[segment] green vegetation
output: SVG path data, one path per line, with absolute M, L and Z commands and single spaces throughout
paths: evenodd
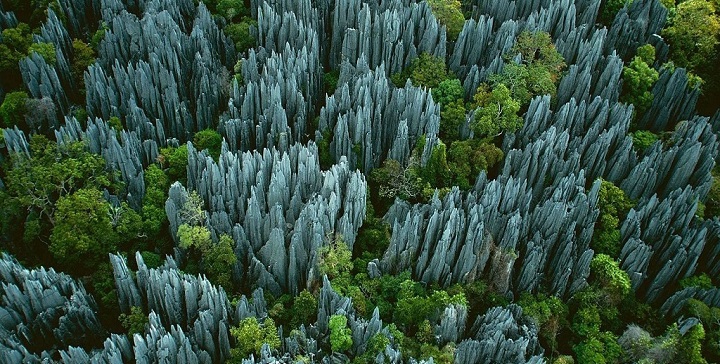
M 16 28 L 3 29 L 0 45 L 0 83 L 2 83 L 3 87 L 9 90 L 18 87 L 22 82 L 18 64 L 20 60 L 28 55 L 28 50 L 32 43 L 32 37 L 29 25 L 21 22 Z
M 411 201 L 418 199 L 421 195 L 424 188 L 424 184 L 418 173 L 416 168 L 412 165 L 404 167 L 397 161 L 388 158 L 383 164 L 383 166 L 372 171 L 370 179 L 379 186 L 379 195 L 387 200 L 391 201 L 396 197 Z
M 541 31 L 532 33 L 525 31 L 518 36 L 516 44 L 505 56 L 507 62 L 504 67 L 502 73 L 491 75 L 489 79 L 491 89 L 497 88 L 501 83 L 510 91 L 510 95 L 522 105 L 528 105 L 533 96 L 549 94 L 554 97 L 556 93 L 556 88 L 563 70 L 566 66 L 563 58 L 556 49 L 549 34 Z M 517 55 L 521 55 L 521 63 L 516 63 L 512 60 Z
M 147 325 L 149 321 L 147 315 L 143 311 L 141 307 L 133 306 L 129 314 L 121 314 L 119 318 L 122 325 L 127 331 L 128 335 L 139 334 L 143 334 L 145 330 L 145 326 Z
M 632 103 L 635 107 L 636 115 L 641 115 L 651 106 L 653 99 L 653 95 L 651 92 L 653 85 L 657 82 L 659 75 L 658 71 L 652 68 L 655 61 L 655 48 L 649 44 L 638 48 L 636 55 L 630 64 L 623 69 L 623 102 Z
M 595 283 L 606 295 L 610 302 L 615 303 L 619 303 L 624 297 L 630 293 L 631 286 L 628 274 L 619 267 L 618 263 L 609 256 L 604 254 L 598 254 L 593 259 L 591 263 L 591 278 Z
M 330 244 L 320 248 L 318 252 L 319 256 L 318 266 L 320 275 L 327 275 L 329 279 L 332 279 L 349 276 L 350 272 L 353 268 L 353 264 L 351 260 L 352 253 L 346 243 L 339 237 Z
M 478 108 L 471 126 L 474 132 L 479 136 L 485 138 L 493 138 L 503 133 L 507 132 L 511 133 L 516 131 L 522 126 L 523 122 L 522 118 L 517 115 L 520 110 L 520 103 L 515 99 L 511 97 L 511 91 L 501 82 L 490 91 L 486 86 L 479 88 L 474 98 L 474 100 Z
M 568 314 L 568 306 L 557 297 L 550 296 L 540 293 L 533 295 L 524 292 L 516 303 L 523 308 L 523 313 L 533 318 L 539 329 L 539 336 L 544 347 L 551 351 L 551 356 L 558 354 L 559 343 L 558 338 L 563 328 L 568 326 L 567 318 Z
M 314 323 L 316 320 L 318 305 L 317 299 L 307 290 L 303 290 L 294 300 L 294 302 L 290 311 L 292 315 L 290 322 L 290 327 L 297 327 L 305 323 L 306 325 Z
M 331 347 L 334 352 L 343 352 L 349 350 L 352 346 L 353 343 L 351 330 L 347 326 L 347 318 L 342 315 L 334 315 L 329 318 L 330 341 Z
M 632 0 L 607 0 L 602 2 L 599 14 L 598 19 L 601 23 L 606 25 L 609 27 L 612 23 L 616 15 L 623 7 L 632 3 Z
M 425 87 L 433 89 L 438 87 L 440 83 L 448 79 L 448 75 L 444 59 L 425 53 L 423 53 L 411 63 L 410 67 L 397 74 L 392 76 L 392 82 L 398 87 L 403 87 L 409 78 L 413 85 L 420 87 Z
M 433 13 L 440 23 L 446 27 L 448 40 L 453 41 L 457 39 L 464 25 L 465 18 L 461 10 L 461 3 L 457 0 L 428 0 L 428 1 Z
M 720 308 L 716 307 L 711 307 L 701 301 L 694 299 L 689 299 L 685 309 L 686 313 L 691 317 L 697 317 L 701 322 L 705 332 L 705 341 L 702 350 L 703 356 L 710 362 L 718 362 L 720 359 Z
M 32 43 L 28 49 L 28 55 L 30 55 L 34 52 L 41 56 L 45 61 L 48 65 L 55 65 L 56 61 L 56 53 L 54 44 L 50 43 Z
M 21 258 L 26 258 L 37 264 L 48 251 L 50 233 L 58 223 L 63 224 L 55 215 L 59 208 L 59 201 L 64 199 L 62 213 L 70 215 L 76 203 L 79 208 L 85 202 L 92 205 L 84 207 L 103 207 L 100 211 L 91 213 L 107 215 L 107 207 L 88 197 L 89 190 L 112 187 L 113 176 L 106 172 L 104 158 L 87 152 L 84 144 L 79 142 L 59 145 L 42 136 L 37 135 L 29 138 L 31 157 L 12 155 L 7 166 L 5 179 L 6 189 L 0 192 L 0 200 L 4 217 L 3 222 L 4 248 Z M 68 197 L 83 189 L 87 189 L 82 195 Z M 89 229 L 88 234 L 94 234 L 90 226 L 84 225 Z M 60 239 L 61 230 L 54 234 Z M 23 245 L 15 245 L 22 241 Z M 72 229 L 71 225 L 65 228 Z
M 704 67 L 716 57 L 716 47 L 720 41 L 720 17 L 716 13 L 716 6 L 708 0 L 686 0 L 678 4 L 670 26 L 664 28 L 663 35 L 668 41 L 671 47 L 671 58 L 677 66 L 696 70 Z
M 649 131 L 643 130 L 639 130 L 631 134 L 633 141 L 633 146 L 639 153 L 643 153 L 657 141 L 659 140 L 658 135 L 655 134 Z
M 449 78 L 440 82 L 437 87 L 431 90 L 432 95 L 435 102 L 444 105 L 446 105 L 459 100 L 462 100 L 464 96 L 464 90 L 460 81 L 460 80 L 453 78 Z
M 50 242 L 49 250 L 60 265 L 78 273 L 90 273 L 98 262 L 107 259 L 108 253 L 115 252 L 122 238 L 128 239 L 124 243 L 130 242 L 136 237 L 140 236 L 142 229 L 142 223 L 139 215 L 125 204 L 118 207 L 113 207 L 105 201 L 101 192 L 96 189 L 81 189 L 74 193 L 60 198 L 57 202 L 57 209 L 54 215 L 55 225 L 49 238 Z
M 566 65 L 548 33 L 525 31 L 509 42 L 501 72 L 487 76 L 473 94 L 467 94 L 463 83 L 443 59 L 423 52 L 391 80 L 397 88 L 410 84 L 427 89 L 440 108 L 439 140 L 429 152 L 427 163 L 420 163 L 427 142 L 423 135 L 413 135 L 418 141 L 405 163 L 388 159 L 368 174 L 367 214 L 351 250 L 342 237 L 331 232 L 324 247 L 319 248 L 309 284 L 295 297 L 287 293 L 275 298 L 267 291 L 268 317 L 247 317 L 231 328 L 232 363 L 257 354 L 265 343 L 273 350 L 281 348 L 280 330 L 290 337 L 303 335 L 297 327 L 313 325 L 318 320 L 319 290 L 317 278 L 326 275 L 340 294 L 351 298 L 355 314 L 368 319 L 376 307 L 387 329 L 371 338 L 364 353 L 355 363 L 373 362 L 388 344 L 402 348 L 403 360 L 433 358 L 434 362 L 453 363 L 455 344 L 440 343 L 435 334 L 440 316 L 449 305 L 466 307 L 469 323 L 490 308 L 516 303 L 536 326 L 548 363 L 697 363 L 720 362 L 720 309 L 690 298 L 680 315 L 701 321 L 681 335 L 679 325 L 660 315 L 658 306 L 644 303 L 634 293 L 629 275 L 620 268 L 621 226 L 635 203 L 615 184 L 603 180 L 598 195 L 599 214 L 590 244 L 595 253 L 586 286 L 569 297 L 554 297 L 542 282 L 535 293 L 508 294 L 516 277 L 499 267 L 517 258 L 525 248 L 501 249 L 493 244 L 486 268 L 475 281 L 443 287 L 436 282 L 421 282 L 409 271 L 375 277 L 368 264 L 382 257 L 390 245 L 392 224 L 382 218 L 396 197 L 412 203 L 428 202 L 436 190 L 441 198 L 453 187 L 471 190 L 479 173 L 487 171 L 491 179 L 503 161 L 503 137 L 523 127 L 523 115 L 533 97 L 543 95 L 555 96 Z M 58 10 L 59 4 L 56 0 L 5 0 L 2 7 L 13 10 L 21 22 L 14 28 L 4 29 L 0 38 L 0 126 L 29 130 L 30 154 L 0 154 L 0 247 L 29 266 L 50 265 L 76 277 L 91 293 L 100 306 L 98 312 L 113 328 L 131 335 L 144 332 L 149 319 L 141 306 L 120 315 L 114 278 L 106 255 L 118 252 L 127 258 L 139 251 L 148 267 L 160 267 L 175 247 L 165 209 L 171 182 L 187 183 L 188 144 L 163 143 L 158 157 L 144 169 L 145 194 L 140 207 L 109 201 L 125 200 L 128 192 L 100 155 L 91 154 L 84 142 L 50 141 L 45 135 L 52 135 L 48 114 L 62 118 L 50 97 L 31 98 L 23 87 L 18 62 L 35 52 L 52 67 L 62 67 L 62 83 L 75 86 L 67 91 L 71 115 L 86 124 L 84 73 L 93 62 L 110 25 L 96 22 L 74 39 L 67 63 L 57 64 L 55 44 L 38 42 L 36 37 L 49 7 Z M 670 45 L 670 61 L 660 67 L 652 44 L 639 47 L 623 67 L 621 101 L 634 106 L 636 120 L 652 106 L 653 90 L 662 69 L 688 68 L 690 87 L 702 86 L 703 98 L 719 100 L 720 78 L 717 72 L 720 30 L 718 0 L 661 1 L 672 11 L 661 35 Z M 202 274 L 233 297 L 248 293 L 249 283 L 233 281 L 233 274 L 247 262 L 237 260 L 245 246 L 207 226 L 206 204 L 196 192 L 181 209 L 177 235 L 184 273 Z M 243 0 L 210 0 L 205 2 L 224 34 L 231 39 L 240 60 L 227 73 L 242 85 L 243 54 L 256 44 L 253 27 L 258 25 Z M 436 19 L 447 29 L 449 56 L 473 1 L 428 0 Z M 351 353 L 354 343 L 347 317 L 333 314 L 328 321 L 329 335 L 318 339 L 318 348 L 339 358 Z M 218 161 L 223 139 L 214 124 L 207 129 L 183 137 Z M 710 219 L 720 216 L 720 173 L 716 169 L 706 201 L 698 201 L 698 217 Z M 630 135 L 640 158 L 659 140 L 669 147 L 669 132 L 654 133 L 632 125 Z M 671 283 L 670 289 L 715 289 L 718 280 L 699 269 L 690 276 Z M 607 0 L 600 3 L 599 23 L 610 25 L 618 11 L 633 0 Z M 322 90 L 331 94 L 337 89 L 340 69 L 326 69 L 328 54 L 321 54 Z M 333 131 L 325 130 L 317 142 L 321 168 L 328 169 L 335 161 L 329 149 Z M 118 134 L 123 128 L 125 111 L 114 112 L 107 122 Z M 306 140 L 318 130 L 319 100 L 308 128 Z M 293 359 L 310 363 L 305 352 Z M 353 144 L 352 151 L 360 155 L 361 144 Z M 0 130 L 0 147 L 5 146 Z
M 233 40 L 235 44 L 235 48 L 237 52 L 245 52 L 255 45 L 256 39 L 252 35 L 250 28 L 256 25 L 255 21 L 249 18 L 244 18 L 241 22 L 228 24 L 224 29 L 225 34 Z
M 571 328 L 574 338 L 572 349 L 578 361 L 584 363 L 610 363 L 617 362 L 624 354 L 623 349 L 619 344 L 616 332 L 619 328 L 620 324 L 617 317 L 619 312 L 618 307 L 630 292 L 630 281 L 628 276 L 610 256 L 599 254 L 593 258 L 591 265 L 590 286 L 574 295 L 570 303 Z
M 27 94 L 23 91 L 8 93 L 0 107 L 0 117 L 2 117 L 4 127 L 11 127 L 15 125 L 21 126 L 25 124 L 26 104 L 29 98 Z
M 452 144 L 448 152 L 448 163 L 450 172 L 452 177 L 453 185 L 457 185 L 464 190 L 470 189 L 474 184 L 479 173 L 492 167 L 502 160 L 504 156 L 502 150 L 493 144 L 483 142 L 477 139 L 471 139 L 463 141 L 457 141 Z
M 99 48 L 100 43 L 101 43 L 105 36 L 107 30 L 109 30 L 109 27 L 107 23 L 103 21 L 102 23 L 93 35 L 90 40 L 90 44 L 93 50 L 97 51 Z
M 704 217 L 707 219 L 717 216 L 720 216 L 720 171 L 716 167 L 712 172 L 713 179 L 711 187 L 709 192 L 705 201 L 705 206 Z
M 169 179 L 175 181 L 179 181 L 184 184 L 185 184 L 187 177 L 187 162 L 188 154 L 187 145 L 185 143 L 179 147 L 169 147 L 161 149 L 160 154 L 158 157 L 158 162 L 162 168 L 167 168 L 167 174 Z
M 712 280 L 706 273 L 702 273 L 702 274 L 685 278 L 679 281 L 680 286 L 685 288 L 690 287 L 696 287 L 702 289 L 710 289 L 714 288 Z
M 620 222 L 624 220 L 629 211 L 634 205 L 620 188 L 608 181 L 602 180 L 600 190 L 598 196 L 598 207 L 601 213 L 598 218 L 590 245 L 596 254 L 604 254 L 613 257 L 617 257 L 620 252 Z
M 60 8 L 60 4 L 55 0 L 6 0 L 4 3 L 4 9 L 12 9 L 20 22 L 28 23 L 30 27 L 34 29 L 40 26 L 42 22 L 44 22 L 47 17 L 47 12 L 48 8 L 52 9 L 56 14 L 61 22 L 65 23 L 64 14 Z
M 207 149 L 208 153 L 217 161 L 219 157 L 223 140 L 221 135 L 217 131 L 210 129 L 205 130 L 195 133 L 193 139 L 193 143 L 196 149 L 200 151 Z
M 71 68 L 71 73 L 76 86 L 80 89 L 79 96 L 83 97 L 77 102 L 82 104 L 84 100 L 84 73 L 90 65 L 95 62 L 95 50 L 88 44 L 78 39 L 74 39 L 72 44 L 73 52 L 72 62 L 70 66 Z
M 271 318 L 267 318 L 261 323 L 254 317 L 250 317 L 242 320 L 237 327 L 230 327 L 230 332 L 236 343 L 235 347 L 231 349 L 231 362 L 239 362 L 252 354 L 259 354 L 263 344 L 267 344 L 272 349 L 277 349 L 281 344 L 277 329 L 274 322 Z

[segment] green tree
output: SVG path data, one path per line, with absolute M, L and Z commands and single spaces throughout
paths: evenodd
M 506 132 L 512 133 L 522 127 L 524 121 L 518 115 L 520 108 L 520 103 L 511 97 L 511 91 L 503 84 L 498 84 L 492 91 L 488 92 L 486 88 L 481 87 L 475 96 L 475 100 L 479 108 L 475 115 L 471 127 L 478 137 L 492 138 Z
M 29 98 L 27 94 L 23 91 L 16 92 L 12 92 L 6 95 L 2 105 L 0 105 L 0 117 L 2 117 L 4 127 L 10 127 L 17 125 L 21 127 L 25 124 L 26 104 Z
M 701 274 L 689 277 L 683 279 L 679 281 L 680 286 L 684 288 L 691 287 L 696 287 L 702 289 L 710 289 L 714 288 L 712 280 L 706 273 L 701 273 Z
M 550 82 L 554 83 L 558 83 L 562 71 L 566 65 L 563 58 L 556 49 L 548 32 L 539 31 L 535 32 L 523 31 L 518 37 L 516 43 L 510 52 L 506 57 L 509 59 L 516 54 L 522 54 L 522 63 L 529 67 L 533 67 L 545 70 L 549 73 Z
M 423 52 L 418 58 L 414 59 L 409 67 L 402 72 L 392 76 L 392 80 L 395 85 L 399 87 L 404 87 L 407 79 L 409 78 L 414 86 L 421 87 L 425 87 L 433 89 L 439 86 L 440 83 L 448 79 L 447 69 L 444 58 L 431 55 Z
M 437 145 L 433 149 L 429 158 L 425 166 L 420 168 L 420 174 L 421 178 L 435 188 L 440 188 L 448 186 L 450 182 L 450 170 L 447 161 L 447 150 L 446 146 L 442 141 L 438 141 Z
M 218 160 L 220 153 L 223 139 L 221 135 L 216 131 L 211 129 L 206 129 L 195 134 L 193 139 L 193 143 L 198 150 L 203 150 L 207 149 L 209 153 L 213 158 L 213 159 Z
M 633 139 L 633 146 L 638 152 L 643 153 L 658 140 L 659 140 L 657 135 L 649 131 L 643 130 L 639 130 L 630 134 Z
M 95 50 L 88 44 L 75 38 L 72 43 L 73 53 L 71 65 L 71 73 L 76 85 L 77 86 L 82 89 L 81 96 L 84 96 L 84 73 L 90 65 L 95 62 Z
M 270 318 L 266 318 L 262 324 L 254 317 L 249 317 L 242 320 L 237 327 L 231 327 L 230 332 L 236 343 L 235 347 L 231 349 L 231 353 L 232 361 L 238 362 L 252 354 L 259 354 L 263 344 L 267 343 L 270 348 L 274 350 L 279 349 L 281 342 L 274 321 Z
M 685 307 L 685 312 L 690 316 L 698 318 L 703 323 L 703 329 L 706 333 L 705 345 L 703 347 L 703 355 L 711 362 L 716 362 L 720 361 L 720 308 L 716 307 L 711 307 L 701 301 L 694 299 L 689 299 Z
M 179 213 L 181 221 L 192 226 L 199 226 L 204 225 L 207 215 L 204 209 L 204 202 L 201 197 L 195 190 L 189 193 L 187 198 Z
M 719 44 L 718 36 L 720 32 L 720 18 L 716 13 L 715 5 L 707 0 L 686 0 L 677 5 L 675 16 L 670 26 L 666 27 L 662 34 L 669 41 L 671 58 L 676 65 L 693 70 L 703 67 L 715 58 L 715 47 Z
M 143 312 L 142 308 L 137 306 L 132 306 L 129 314 L 121 314 L 119 317 L 121 324 L 127 331 L 129 335 L 138 334 L 143 334 L 145 330 L 145 327 L 148 323 L 148 319 L 147 315 Z
M 638 48 L 638 55 L 635 56 L 629 65 L 624 67 L 623 72 L 623 102 L 631 103 L 635 106 L 637 115 L 643 114 L 651 105 L 654 97 L 651 91 L 653 86 L 659 78 L 659 73 L 651 67 L 655 61 L 655 48 L 649 44 Z
M 21 85 L 22 80 L 19 69 L 19 61 L 27 55 L 27 51 L 32 43 L 32 37 L 30 27 L 25 23 L 20 22 L 16 28 L 3 29 L 0 45 L 0 81 L 5 89 L 11 89 Z
M 212 243 L 210 230 L 203 226 L 195 226 L 187 224 L 182 224 L 178 227 L 178 231 L 177 233 L 180 247 L 184 249 L 196 248 L 200 251 L 204 251 L 208 249 Z
M 708 364 L 707 360 L 702 356 L 702 344 L 705 338 L 705 331 L 702 323 L 698 323 L 682 336 L 680 340 L 680 345 L 678 345 L 681 362 L 692 364 Z
M 436 320 L 447 305 L 456 305 L 468 307 L 469 302 L 463 291 L 451 294 L 444 290 L 435 290 L 428 294 L 420 283 L 408 279 L 400 283 L 397 293 L 397 300 L 393 320 L 405 328 L 406 333 L 412 333 L 427 319 Z
M 55 65 L 56 61 L 56 52 L 55 47 L 53 43 L 40 42 L 40 43 L 32 43 L 28 49 L 28 55 L 30 55 L 34 52 L 41 56 L 45 61 L 49 65 Z
M 342 315 L 331 315 L 328 326 L 330 330 L 330 341 L 332 352 L 343 352 L 349 350 L 352 346 L 353 342 L 352 337 L 352 331 L 347 326 L 347 318 Z
M 428 1 L 433 13 L 439 22 L 446 27 L 448 39 L 449 40 L 453 41 L 457 39 L 464 26 L 465 20 L 464 16 L 461 10 L 461 3 L 457 0 L 428 0 Z
M 177 181 L 184 184 L 186 180 L 187 176 L 188 152 L 186 143 L 176 148 L 174 147 L 161 148 L 160 155 L 158 158 L 158 162 L 165 168 L 167 168 L 167 173 L 170 180 Z
M 324 88 L 326 93 L 330 95 L 334 94 L 334 93 L 337 88 L 339 80 L 339 70 L 334 70 L 334 71 L 323 73 L 323 82 Z
M 120 308 L 118 304 L 118 300 L 114 277 L 113 269 L 109 261 L 106 256 L 105 260 L 94 267 L 94 271 L 90 278 L 91 285 L 89 287 L 91 293 L 96 300 L 99 306 L 98 314 L 100 318 L 115 321 L 120 314 Z
M 256 40 L 252 34 L 250 29 L 257 24 L 252 18 L 243 18 L 242 22 L 228 24 L 224 29 L 224 33 L 234 41 L 236 51 L 242 53 L 255 46 Z
M 529 104 L 529 103 L 533 96 L 529 87 L 529 82 L 530 74 L 526 65 L 511 62 L 504 65 L 502 73 L 493 74 L 488 77 L 488 80 L 493 88 L 502 85 L 509 89 L 512 98 L 517 100 L 522 105 Z M 486 93 L 490 92 L 490 87 L 487 85 L 481 85 L 482 90 L 479 88 L 475 96 L 482 91 Z M 475 99 L 475 104 L 479 104 L 479 100 Z
M 464 89 L 461 83 L 458 79 L 452 78 L 454 79 L 447 79 L 440 82 L 438 86 L 432 90 L 432 96 L 435 102 L 442 105 L 446 105 L 459 100 L 462 100 L 464 96 Z
M 452 143 L 448 152 L 448 163 L 452 178 L 453 184 L 464 190 L 470 189 L 474 184 L 476 179 L 480 172 L 492 167 L 502 160 L 504 156 L 502 150 L 490 143 L 485 143 L 478 139 L 470 139 L 462 141 L 456 141 Z
M 528 293 L 521 293 L 520 298 L 517 303 L 523 308 L 523 313 L 528 316 L 532 317 L 535 321 L 539 329 L 539 335 L 543 346 L 549 349 L 554 354 L 558 354 L 558 336 L 563 327 L 567 325 L 568 306 L 557 297 L 547 295 L 540 293 L 534 296 Z
M 598 254 L 591 260 L 591 272 L 590 281 L 598 285 L 605 292 L 612 303 L 620 302 L 626 295 L 630 293 L 631 287 L 631 283 L 628 274 L 620 268 L 618 262 L 609 256 L 604 254 Z
M 66 24 L 65 16 L 58 1 L 52 0 L 8 0 L 4 2 L 6 4 L 6 9 L 14 10 L 19 20 L 29 23 L 32 28 L 38 28 L 46 20 L 48 9 L 52 9 L 56 14 L 62 23 Z
M 349 276 L 350 271 L 353 269 L 352 256 L 352 252 L 339 235 L 337 238 L 328 245 L 321 247 L 318 251 L 318 267 L 320 276 L 327 275 L 329 279 L 332 279 L 344 276 Z
M 81 274 L 92 272 L 94 267 L 100 262 L 106 260 L 109 252 L 114 252 L 119 238 L 113 228 L 111 219 L 109 214 L 110 206 L 103 198 L 102 193 L 98 189 L 82 189 L 70 195 L 61 197 L 57 203 L 57 210 L 55 214 L 55 225 L 50 236 L 50 251 L 58 262 L 64 267 Z
M 145 251 L 141 251 L 140 253 L 146 266 L 151 269 L 160 267 L 163 263 L 163 260 L 159 254 L 153 252 Z
M 514 47 L 504 55 L 506 62 L 501 73 L 491 75 L 488 80 L 493 89 L 503 83 L 510 91 L 511 97 L 519 101 L 521 105 L 527 105 L 534 96 L 547 94 L 554 97 L 556 93 L 556 86 L 566 65 L 563 58 L 556 49 L 549 34 L 545 32 L 529 32 L 525 31 L 520 34 Z M 523 62 L 519 64 L 512 61 L 519 53 Z
M 598 219 L 590 246 L 596 253 L 605 254 L 612 257 L 617 257 L 620 252 L 620 233 L 619 229 L 620 223 L 626 216 L 633 204 L 621 189 L 610 182 L 602 180 L 598 196 L 598 206 L 601 213 Z
M 132 249 L 134 245 L 138 243 L 146 237 L 144 230 L 144 225 L 141 216 L 131 208 L 129 206 L 126 202 L 122 202 L 121 205 L 116 207 L 110 205 L 109 214 L 114 231 L 118 234 L 118 240 L 121 242 L 120 247 L 124 250 L 128 250 Z
M 422 86 L 430 88 L 435 88 L 439 86 L 441 82 L 445 81 L 448 77 L 446 69 L 445 59 L 424 53 L 412 62 L 410 78 L 414 85 Z
M 709 219 L 716 216 L 720 216 L 720 171 L 716 168 L 712 170 L 712 184 L 709 192 L 705 201 L 705 218 Z
M 597 336 L 600 331 L 600 326 L 602 322 L 599 313 L 595 307 L 585 307 L 577 311 L 573 317 L 572 328 L 574 333 L 581 338 L 587 338 Z
M 607 25 L 611 25 L 616 15 L 623 7 L 632 3 L 632 0 L 606 0 L 602 1 L 600 10 L 599 15 L 599 21 L 603 24 Z
M 367 267 L 367 262 L 383 254 L 386 250 L 390 243 L 390 237 L 391 237 L 389 224 L 381 218 L 375 216 L 375 212 L 369 197 L 366 200 L 366 217 L 358 233 L 354 247 L 354 256 L 362 256 L 366 255 L 369 259 L 363 264 L 354 264 L 355 268 L 364 269 Z
M 432 315 L 438 307 L 435 306 L 425 297 L 424 292 L 418 283 L 411 280 L 406 280 L 400 284 L 393 320 L 398 324 L 405 328 L 405 332 L 412 332 L 411 328 L 415 328 Z
M 237 20 L 244 15 L 248 15 L 248 12 L 244 5 L 244 2 L 241 0 L 220 0 L 216 6 L 216 13 L 221 16 L 225 18 L 227 21 L 232 22 Z
M 310 324 L 315 322 L 317 313 L 318 303 L 316 298 L 311 293 L 304 289 L 295 299 L 291 310 L 292 316 L 290 327 L 297 327 L 302 324 Z
M 228 292 L 232 292 L 232 271 L 233 267 L 237 261 L 237 257 L 233 249 L 234 245 L 234 240 L 228 235 L 222 235 L 217 244 L 210 244 L 209 248 L 202 253 L 202 258 L 204 269 L 212 282 L 221 286 Z
M 106 33 L 109 29 L 109 27 L 107 23 L 106 22 L 102 22 L 102 23 L 98 28 L 94 34 L 92 36 L 90 40 L 90 46 L 91 46 L 93 50 L 98 50 L 100 44 L 105 37 Z
M 387 159 L 383 162 L 383 167 L 374 169 L 371 173 L 371 180 L 375 182 L 379 187 L 379 195 L 384 198 L 391 200 L 397 197 L 407 200 L 415 200 L 421 195 L 425 186 L 423 181 L 418 174 L 416 168 L 411 164 L 404 168 L 397 160 Z
M 146 190 L 141 211 L 144 226 L 143 230 L 148 234 L 148 240 L 155 242 L 155 247 L 164 247 L 167 242 L 166 230 L 168 225 L 167 216 L 165 210 L 165 202 L 167 199 L 167 193 L 169 186 L 169 179 L 165 173 L 156 164 L 149 165 L 144 174 Z
M 460 136 L 459 134 L 460 128 L 466 120 L 467 111 L 462 100 L 458 100 L 442 105 L 441 110 L 441 114 L 440 131 L 439 135 L 442 140 L 452 143 L 454 141 L 458 140 Z
M 106 171 L 105 162 L 102 157 L 88 152 L 83 142 L 67 143 L 60 145 L 40 135 L 33 135 L 29 140 L 30 157 L 23 154 L 11 154 L 6 164 L 4 181 L 7 189 L 0 191 L 0 207 L 2 211 L 3 235 L 7 238 L 1 239 L 3 248 L 11 252 L 19 258 L 34 264 L 52 264 L 52 259 L 48 251 L 49 232 L 58 221 L 55 216 L 58 200 L 83 188 L 100 189 L 109 188 L 112 192 L 119 187 L 112 184 L 114 176 Z M 107 215 L 108 210 L 104 209 L 102 213 Z
M 573 347 L 578 363 L 595 363 L 599 364 L 606 363 L 617 363 L 620 359 L 624 357 L 624 353 L 617 341 L 617 337 L 610 332 L 602 332 L 583 341 Z

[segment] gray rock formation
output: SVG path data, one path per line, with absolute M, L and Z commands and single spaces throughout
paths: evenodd
M 204 5 L 199 6 L 192 28 L 178 20 L 184 18 L 182 9 L 174 2 L 146 3 L 147 10 L 141 20 L 123 9 L 107 21 L 110 27 L 100 45 L 98 62 L 89 68 L 86 74 L 87 110 L 91 117 L 100 117 L 107 121 L 113 115 L 127 120 L 126 125 L 131 131 L 150 123 L 172 136 L 184 140 L 194 132 L 213 126 L 219 113 L 220 105 L 225 103 L 227 95 L 224 87 L 216 87 L 227 82 L 227 69 L 235 65 L 234 46 L 219 30 Z
M 596 205 L 599 182 L 595 183 L 590 191 L 584 191 L 585 180 L 583 173 L 566 177 L 545 191 L 546 200 L 535 201 L 527 179 L 510 177 L 503 182 L 486 180 L 484 174 L 479 177 L 474 191 L 463 196 L 456 188 L 441 201 L 435 196 L 429 204 L 410 206 L 398 200 L 384 218 L 393 226 L 391 242 L 380 263 L 382 271 L 390 274 L 412 269 L 414 277 L 425 282 L 437 282 L 444 286 L 459 282 L 471 282 L 487 274 L 498 288 L 517 292 L 538 290 L 541 281 L 545 281 L 546 289 L 559 296 L 570 295 L 586 284 L 592 252 L 588 247 L 598 213 Z
M 367 173 L 373 169 L 380 166 L 385 159 L 394 159 L 404 164 L 409 162 L 410 151 L 414 148 L 419 138 L 425 137 L 426 141 L 421 164 L 425 163 L 426 159 L 436 142 L 439 128 L 439 105 L 435 104 L 430 93 L 425 89 L 414 87 L 408 82 L 404 88 L 391 88 L 391 83 L 379 66 L 372 72 L 367 64 L 362 58 L 355 67 L 346 62 L 342 65 L 338 89 L 335 94 L 326 98 L 326 106 L 320 111 L 319 130 L 316 134 L 316 141 L 329 136 L 330 154 L 336 162 L 346 157 L 351 165 L 358 166 Z
M 123 258 L 111 255 L 112 262 L 120 307 L 124 309 L 140 304 L 145 312 L 151 312 L 149 326 L 146 330 L 147 336 L 134 335 L 134 351 L 136 359 L 155 363 L 157 356 L 169 350 L 171 357 L 177 356 L 176 362 L 214 362 L 226 360 L 230 354 L 229 329 L 232 322 L 230 304 L 223 290 L 214 286 L 203 277 L 198 278 L 181 273 L 174 265 L 170 257 L 165 265 L 156 269 L 148 269 L 138 251 L 135 257 L 138 267 L 134 280 L 128 277 L 128 269 Z M 164 328 L 171 328 L 167 332 Z
M 188 188 L 198 192 L 207 205 L 209 226 L 216 236 L 227 234 L 235 239 L 239 274 L 235 280 L 248 287 L 259 286 L 279 295 L 287 291 L 297 294 L 305 287 L 319 278 L 316 273 L 317 249 L 328 244 L 330 236 L 339 235 L 352 249 L 357 231 L 365 216 L 366 183 L 363 175 L 353 171 L 345 159 L 325 172 L 320 171 L 317 148 L 312 142 L 306 147 L 296 144 L 286 152 L 266 149 L 262 152 L 240 153 L 223 152 L 218 164 L 204 152 L 198 153 L 189 143 Z M 171 189 L 166 208 L 173 236 L 180 223 L 178 213 L 188 192 L 176 183 Z
M 524 317 L 521 308 L 515 305 L 510 305 L 506 308 L 500 307 L 492 308 L 485 314 L 477 318 L 471 330 L 471 338 L 463 341 L 458 345 L 455 354 L 455 363 L 526 363 L 544 363 L 543 350 L 538 343 L 537 329 L 534 324 Z
M 48 352 L 73 346 L 92 347 L 100 343 L 106 333 L 96 315 L 97 306 L 94 300 L 85 290 L 83 286 L 65 274 L 43 268 L 29 270 L 20 265 L 16 260 L 7 254 L 3 254 L 0 260 L 0 278 L 2 285 L 0 292 L 0 358 L 4 362 L 16 362 L 20 361 L 39 362 L 38 358 L 46 356 Z

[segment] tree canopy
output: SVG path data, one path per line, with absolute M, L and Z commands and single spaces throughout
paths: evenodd
M 447 28 L 448 40 L 456 40 L 461 32 L 465 22 L 464 16 L 461 10 L 461 4 L 459 0 L 429 0 L 428 3 L 439 22 Z
M 687 0 L 677 4 L 676 13 L 670 26 L 664 29 L 663 34 L 671 45 L 671 57 L 678 66 L 693 70 L 703 67 L 715 58 L 716 47 L 720 41 L 720 17 L 716 13 L 715 5 L 708 0 Z
M 473 130 L 479 137 L 492 138 L 502 133 L 516 131 L 522 126 L 523 122 L 522 118 L 518 114 L 521 106 L 520 102 L 512 97 L 511 91 L 504 83 L 500 83 L 490 91 L 486 86 L 479 88 L 474 98 L 474 100 L 478 108 L 471 126 Z

